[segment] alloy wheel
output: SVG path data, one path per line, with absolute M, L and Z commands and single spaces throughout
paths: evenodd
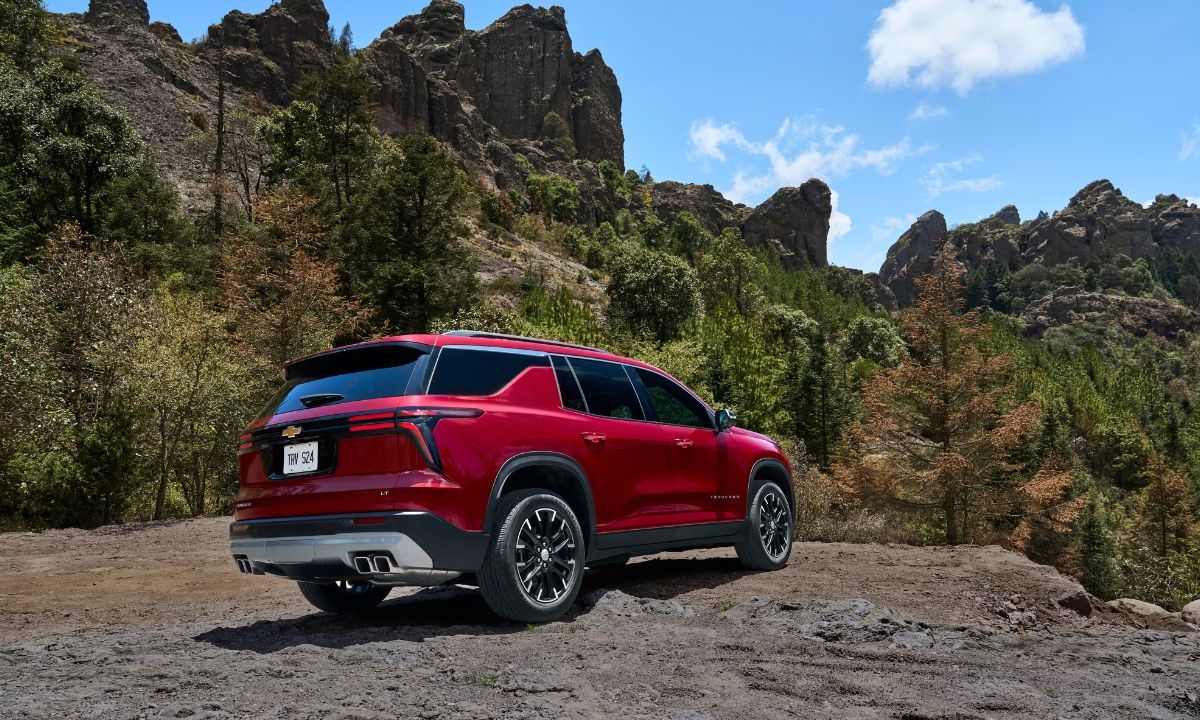
M 549 604 L 556 602 L 570 588 L 576 568 L 576 543 L 567 520 L 553 508 L 539 507 L 522 524 L 515 547 L 516 572 L 527 596 L 538 603 Z
M 759 533 L 763 548 L 768 556 L 775 561 L 780 560 L 786 553 L 789 545 L 790 521 L 787 503 L 775 490 L 769 490 L 760 496 L 758 509 L 759 521 Z

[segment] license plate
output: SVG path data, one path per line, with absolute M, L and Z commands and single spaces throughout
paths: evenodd
M 284 446 L 283 469 L 284 474 L 294 474 L 315 471 L 318 467 L 318 442 L 310 442 Z

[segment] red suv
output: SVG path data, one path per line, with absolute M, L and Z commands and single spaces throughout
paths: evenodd
M 714 411 L 676 380 L 648 364 L 579 345 L 469 331 L 392 337 L 308 356 L 286 365 L 286 383 L 239 441 L 241 488 L 230 533 L 233 556 L 241 572 L 276 575 L 298 581 L 301 592 L 317 609 L 348 613 L 376 606 L 394 586 L 476 581 L 488 605 L 503 618 L 525 622 L 549 621 L 567 611 L 579 593 L 584 567 L 623 562 L 633 555 L 696 547 L 733 546 L 745 567 L 764 571 L 782 568 L 790 555 L 793 523 L 790 467 L 778 444 L 763 435 L 734 427 L 730 412 Z

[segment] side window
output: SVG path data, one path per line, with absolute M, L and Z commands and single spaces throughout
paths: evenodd
M 617 418 L 643 420 L 644 416 L 639 400 L 633 386 L 622 365 L 615 363 L 597 361 L 573 357 L 568 360 L 579 381 L 590 414 Z
M 675 425 L 704 428 L 713 427 L 709 411 L 686 390 L 662 375 L 638 367 L 636 371 L 643 384 L 659 422 Z
M 528 367 L 548 366 L 548 358 L 544 355 L 519 353 L 468 348 L 447 347 L 442 349 L 436 363 L 428 394 L 436 395 L 483 396 L 495 394 Z
M 567 361 L 563 356 L 553 355 L 551 358 L 555 372 L 563 407 L 567 409 L 586 412 L 587 408 L 574 374 Z

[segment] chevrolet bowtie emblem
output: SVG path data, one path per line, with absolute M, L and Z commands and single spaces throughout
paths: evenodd
M 289 426 L 282 431 L 282 436 L 288 439 L 294 438 L 301 433 L 302 429 L 301 427 L 293 426 Z

